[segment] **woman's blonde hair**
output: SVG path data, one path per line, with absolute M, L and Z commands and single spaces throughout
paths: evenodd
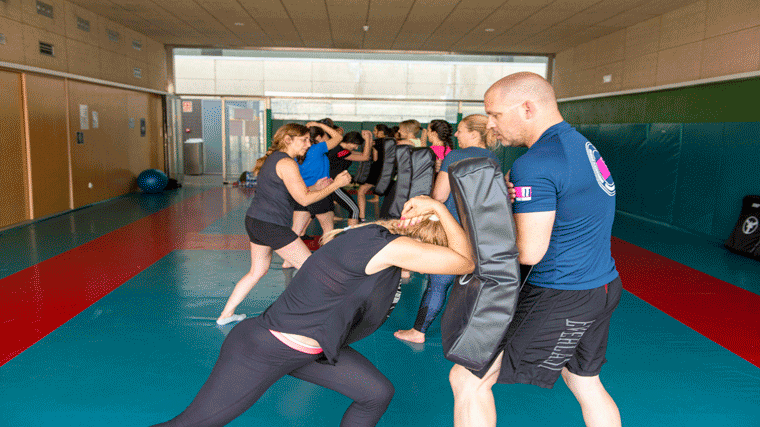
M 309 134 L 309 128 L 303 125 L 295 123 L 289 123 L 282 126 L 278 129 L 273 137 L 273 141 L 265 155 L 258 159 L 252 172 L 256 176 L 269 155 L 286 147 L 285 140 L 285 136 L 298 137 Z
M 426 215 L 418 224 L 408 226 L 403 228 L 399 226 L 401 220 L 395 219 L 380 220 L 372 222 L 360 224 L 349 228 L 356 228 L 372 224 L 376 224 L 384 227 L 394 234 L 402 235 L 417 239 L 425 243 L 433 244 L 446 247 L 448 246 L 448 242 L 445 231 L 439 220 L 430 220 L 430 215 Z M 320 244 L 323 245 L 329 242 L 339 234 L 347 230 L 345 229 L 335 229 L 330 232 L 324 234 L 320 240 Z
M 493 149 L 497 146 L 498 141 L 491 130 L 487 128 L 488 119 L 487 116 L 480 114 L 474 114 L 466 116 L 462 119 L 461 123 L 463 123 L 468 131 L 472 132 L 473 131 L 478 132 L 482 140 L 488 148 Z
M 411 135 L 416 138 L 421 130 L 421 125 L 419 121 L 413 119 L 404 121 L 399 124 L 399 129 Z

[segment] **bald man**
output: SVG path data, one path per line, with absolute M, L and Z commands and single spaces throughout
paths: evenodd
M 516 314 L 506 333 L 496 357 L 489 366 L 476 373 L 456 364 L 450 372 L 450 380 L 455 399 L 454 425 L 460 427 L 496 426 L 496 414 L 492 386 L 496 383 L 525 383 L 551 389 L 560 375 L 578 400 L 587 426 L 621 426 L 618 408 L 601 383 L 599 376 L 605 357 L 610 318 L 620 299 L 622 287 L 610 250 L 612 225 L 615 211 L 615 186 L 608 170 L 598 152 L 589 141 L 564 121 L 559 111 L 552 86 L 541 76 L 531 73 L 516 73 L 497 81 L 485 94 L 485 108 L 489 118 L 488 128 L 495 132 L 503 145 L 528 147 L 528 151 L 514 162 L 509 176 L 517 192 L 513 204 L 520 264 L 535 266 L 519 296 Z

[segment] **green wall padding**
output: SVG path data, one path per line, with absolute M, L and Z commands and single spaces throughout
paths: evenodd
M 676 192 L 674 215 L 674 225 L 687 230 L 709 234 L 713 234 L 712 227 L 716 204 L 718 203 L 718 182 L 715 178 L 720 176 L 721 156 L 715 156 L 720 150 L 719 144 L 722 140 L 724 127 L 724 123 L 694 123 L 683 125 L 678 185 Z M 717 231 L 717 236 L 722 233 Z
M 716 179 L 717 185 L 716 191 L 719 196 L 713 221 L 713 233 L 728 236 L 737 220 L 740 210 L 742 198 L 747 195 L 752 194 L 756 195 L 760 194 L 760 134 L 760 123 L 755 122 L 751 123 L 726 123 L 722 141 L 715 152 L 716 158 L 721 158 L 721 164 L 719 175 Z
M 596 146 L 609 168 L 616 184 L 618 210 L 629 214 L 721 240 L 725 239 L 733 228 L 740 212 L 742 198 L 749 194 L 760 194 L 760 179 L 756 177 L 760 167 L 760 123 L 653 123 L 649 124 L 583 124 L 575 127 Z
M 730 234 L 739 215 L 742 197 L 751 194 L 760 194 L 760 180 L 757 176 L 760 170 L 760 113 L 756 105 L 760 90 L 760 77 L 637 94 L 564 102 L 559 106 L 565 120 L 571 123 L 597 147 L 608 165 L 616 183 L 618 211 L 655 221 L 722 241 Z

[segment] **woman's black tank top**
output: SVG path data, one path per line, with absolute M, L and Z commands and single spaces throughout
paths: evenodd
M 291 197 L 282 179 L 277 176 L 276 169 L 276 164 L 281 160 L 285 158 L 291 158 L 285 153 L 280 151 L 276 151 L 269 155 L 259 171 L 257 179 L 257 183 L 254 195 L 246 215 L 256 219 L 287 227 L 292 227 L 293 207 L 290 202 Z
M 390 267 L 371 275 L 365 274 L 365 267 L 374 255 L 399 236 L 391 233 L 382 226 L 372 224 L 347 230 L 319 249 L 307 259 L 280 297 L 256 320 L 265 328 L 281 332 L 302 335 L 316 340 L 322 348 L 328 363 L 333 364 L 337 361 L 340 348 L 371 334 L 385 321 L 399 285 L 400 268 Z

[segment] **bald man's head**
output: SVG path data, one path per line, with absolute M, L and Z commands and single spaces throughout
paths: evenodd
M 509 103 L 518 102 L 529 100 L 543 104 L 556 105 L 556 97 L 553 88 L 549 82 L 541 76 L 535 73 L 527 72 L 519 72 L 507 76 L 497 81 L 490 87 L 486 93 L 486 98 L 490 95 L 499 98 Z
M 531 146 L 545 130 L 563 120 L 558 108 L 554 91 L 550 83 L 538 74 L 527 72 L 520 72 L 504 77 L 492 85 L 485 94 L 484 99 L 485 108 L 489 118 L 489 127 L 499 134 L 502 144 L 514 146 Z

